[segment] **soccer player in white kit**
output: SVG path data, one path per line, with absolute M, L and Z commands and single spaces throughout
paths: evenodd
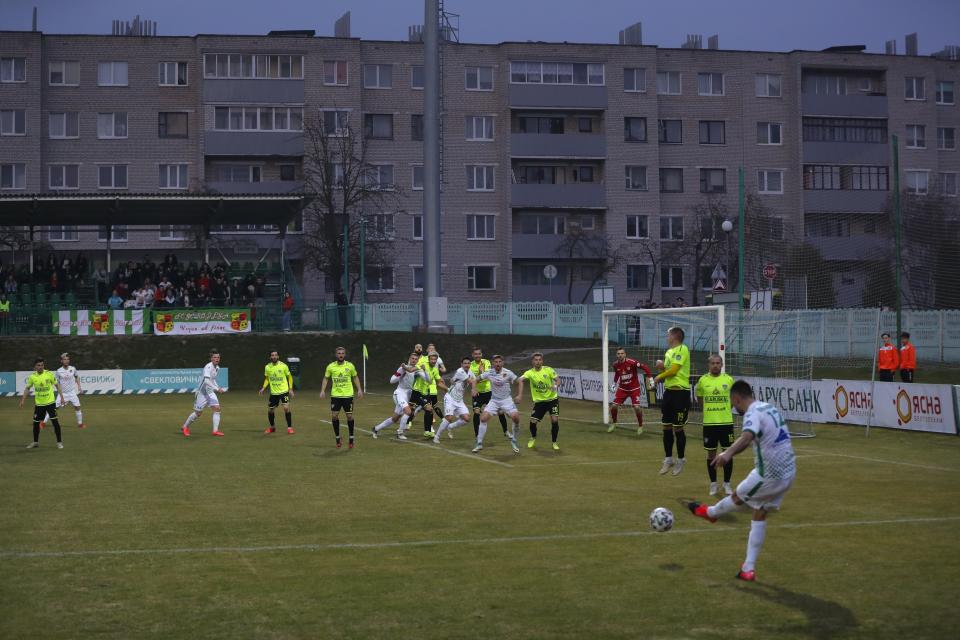
M 398 424 L 397 438 L 403 440 L 407 439 L 404 434 L 409 420 L 413 414 L 413 410 L 410 404 L 410 400 L 414 382 L 418 379 L 428 380 L 427 373 L 418 366 L 419 354 L 414 352 L 410 354 L 407 364 L 401 364 L 391 378 L 389 383 L 398 385 L 393 394 L 395 405 L 394 414 L 376 426 L 372 430 L 372 437 L 377 440 L 379 432 L 392 424 Z
M 746 505 L 753 510 L 753 515 L 745 560 L 736 578 L 747 581 L 755 581 L 755 565 L 765 539 L 766 517 L 769 511 L 779 509 L 783 499 L 792 486 L 796 475 L 795 455 L 786 423 L 777 407 L 765 402 L 755 400 L 752 389 L 746 381 L 740 379 L 731 386 L 731 405 L 744 416 L 741 436 L 725 451 L 714 458 L 714 467 L 723 467 L 732 457 L 752 444 L 754 449 L 755 467 L 730 496 L 726 497 L 712 507 L 692 501 L 687 505 L 693 514 L 713 522 L 720 516 L 738 509 Z
M 82 429 L 86 427 L 83 418 L 79 396 L 82 392 L 79 377 L 76 368 L 70 365 L 69 353 L 63 353 L 60 357 L 61 367 L 54 372 L 54 374 L 60 386 L 61 393 L 57 398 L 56 404 L 57 408 L 63 407 L 68 403 L 74 407 L 77 421 L 77 426 Z M 41 429 L 46 424 L 41 423 Z
M 469 383 L 471 390 L 471 397 L 476 390 L 476 378 L 470 369 L 471 359 L 466 357 L 461 360 L 461 365 L 452 376 L 448 390 L 444 397 L 444 417 L 432 441 L 436 444 L 440 444 L 440 435 L 447 430 L 449 437 L 453 437 L 452 430 L 471 420 L 472 408 L 468 409 L 464 401 L 465 386 Z
M 199 417 L 208 405 L 213 411 L 212 422 L 213 428 L 212 435 L 220 437 L 225 435 L 220 429 L 221 409 L 217 394 L 223 393 L 227 390 L 220 387 L 217 381 L 217 377 L 220 366 L 220 353 L 216 350 L 210 350 L 210 362 L 205 365 L 196 391 L 194 409 L 188 416 L 181 429 L 182 434 L 186 437 L 190 436 L 189 425 Z
M 519 448 L 517 444 L 517 435 L 519 431 L 519 413 L 512 397 L 511 385 L 518 378 L 515 373 L 503 367 L 503 357 L 495 354 L 492 359 L 492 368 L 485 371 L 480 375 L 480 379 L 491 382 L 491 400 L 483 408 L 481 415 L 476 445 L 472 452 L 477 453 L 483 449 L 483 441 L 487 428 L 487 422 L 491 416 L 501 411 L 510 416 L 513 426 L 510 436 L 511 444 L 514 453 L 519 454 Z

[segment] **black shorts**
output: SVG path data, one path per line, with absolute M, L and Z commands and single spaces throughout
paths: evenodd
M 435 407 L 436 407 L 438 399 L 438 394 L 434 393 L 430 393 L 427 397 L 429 403 Z
M 275 408 L 281 404 L 287 405 L 290 401 L 290 396 L 288 392 L 281 394 L 270 394 L 268 404 L 268 408 Z
M 336 413 L 342 410 L 346 413 L 352 413 L 353 409 L 353 397 L 331 397 L 331 412 Z
M 430 403 L 430 398 L 429 394 L 426 395 L 421 392 L 417 390 L 413 390 L 410 397 L 409 404 L 414 407 L 418 407 L 422 409 L 428 404 Z
M 487 391 L 485 392 L 479 392 L 476 397 L 473 398 L 473 407 L 476 412 L 480 412 L 485 405 L 489 403 L 492 398 L 492 391 Z
M 905 383 L 912 383 L 914 378 L 914 370 L 909 370 L 901 369 L 900 372 L 901 381 Z
M 559 397 L 551 400 L 545 401 L 535 402 L 532 409 L 530 416 L 531 421 L 535 422 L 539 422 L 548 412 L 551 417 L 559 417 Z
M 665 389 L 663 395 L 661 406 L 662 412 L 662 424 L 678 427 L 682 427 L 686 424 L 691 403 L 690 393 L 689 389 Z
M 703 425 L 703 434 L 704 448 L 709 451 L 716 451 L 718 447 L 725 450 L 731 446 L 733 442 L 733 424 L 726 425 Z
M 58 417 L 56 403 L 52 403 L 47 405 L 35 405 L 33 421 L 37 423 L 44 421 L 46 417 L 49 413 L 50 419 L 55 419 Z
M 894 370 L 879 370 L 878 380 L 882 381 L 886 381 L 893 382 L 894 380 Z

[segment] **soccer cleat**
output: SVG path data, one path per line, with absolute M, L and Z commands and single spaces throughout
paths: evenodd
M 217 430 L 212 432 L 212 435 L 216 437 L 221 437 L 225 436 L 225 433 L 219 430 Z
M 181 428 L 181 431 L 184 437 L 189 437 L 190 435 L 190 431 L 188 427 L 185 426 Z
M 750 582 L 755 581 L 755 571 L 753 570 L 748 571 L 740 570 L 735 577 L 740 580 Z
M 637 431 L 637 435 L 643 435 L 644 431 L 643 426 L 638 426 Z
M 481 443 L 477 443 L 477 445 L 473 448 L 471 452 L 474 453 L 478 453 L 483 449 L 483 445 Z
M 294 428 L 290 427 L 287 428 L 287 433 L 288 435 L 292 435 L 296 433 L 295 432 Z
M 425 439 L 429 439 L 434 437 L 436 435 L 435 431 L 432 430 L 424 431 L 423 436 Z
M 351 439 L 348 443 L 348 447 L 349 449 L 353 449 L 354 447 L 354 441 L 352 440 Z
M 717 518 L 708 516 L 708 505 L 693 501 L 692 501 L 686 504 L 692 514 L 705 519 L 712 523 L 716 523 Z
M 611 433 L 615 431 L 617 427 L 617 423 L 611 423 L 609 427 L 607 429 L 607 433 Z
M 83 423 L 80 423 L 77 425 L 79 429 L 85 429 L 86 427 L 87 426 Z
M 377 430 L 374 427 L 371 431 L 371 435 L 373 439 L 378 439 L 379 435 Z
M 682 471 L 684 467 L 685 463 L 685 458 L 680 458 L 675 461 L 672 472 L 672 475 L 675 476 L 679 475 Z
M 57 442 L 56 444 L 56 448 L 59 449 L 63 449 L 64 447 L 63 443 L 61 442 Z
M 336 440 L 336 448 L 339 449 L 342 447 L 342 442 L 341 438 L 337 437 Z
M 503 433 L 504 437 L 511 440 L 512 436 L 509 430 L 504 430 Z
M 662 466 L 659 471 L 659 475 L 665 475 L 670 469 L 673 466 L 674 462 L 672 457 L 665 458 Z
M 553 450 L 556 451 L 560 451 L 560 448 L 558 443 L 557 442 L 553 442 L 552 445 Z
M 714 496 L 717 495 L 718 489 L 718 483 L 716 482 L 711 482 L 709 486 L 709 492 L 708 492 L 710 496 Z
M 448 437 L 449 439 L 453 439 L 454 438 L 453 431 L 452 429 L 448 428 L 447 431 Z
M 28 449 L 34 448 L 38 448 L 39 447 L 39 443 L 37 442 L 31 442 L 25 447 Z
M 432 440 L 433 443 L 436 444 L 440 444 L 440 440 L 439 436 L 434 436 Z
M 40 424 L 40 429 L 44 429 L 45 427 L 45 421 L 41 421 Z
M 263 433 L 266 434 L 270 434 L 275 433 L 276 429 L 275 427 L 269 427 L 265 429 Z
M 528 441 L 527 446 L 528 449 L 532 449 L 535 448 L 536 443 L 536 439 L 531 437 Z
M 397 437 L 398 440 L 407 440 L 407 438 L 404 434 L 403 432 L 398 432 L 396 437 Z

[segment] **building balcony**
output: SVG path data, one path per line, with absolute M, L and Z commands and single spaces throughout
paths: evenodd
M 557 280 L 551 285 L 512 285 L 512 301 L 548 301 L 561 304 L 567 304 L 571 299 L 573 304 L 579 304 L 585 295 L 587 296 L 586 302 L 592 302 L 589 287 L 583 283 L 574 283 L 572 293 L 568 301 L 568 283 Z
M 606 209 L 606 193 L 604 184 L 521 184 L 513 183 L 511 187 L 511 206 L 515 208 L 566 208 L 589 209 Z
M 565 237 L 564 235 L 536 234 L 529 234 L 515 233 L 512 237 L 512 259 L 541 259 L 556 260 L 561 258 L 558 251 Z
M 302 133 L 293 131 L 274 132 L 268 131 L 217 131 L 209 130 L 204 132 L 204 139 L 205 155 L 210 156 L 302 156 L 304 152 L 304 142 Z
M 802 98 L 802 114 L 808 116 L 886 118 L 888 114 L 887 95 L 820 95 L 803 93 Z
M 840 190 L 803 190 L 804 209 L 805 213 L 882 213 L 886 208 L 890 191 Z
M 814 142 L 804 141 L 803 146 L 803 162 L 809 164 L 878 165 L 887 166 L 891 164 L 891 154 L 889 144 L 867 143 L 835 142 Z
M 516 158 L 575 158 L 606 159 L 606 136 L 594 134 L 543 134 L 515 133 L 510 136 L 511 155 Z
M 209 103 L 260 104 L 301 104 L 305 103 L 304 81 L 288 79 L 237 79 L 204 79 L 203 84 L 203 101 Z
M 824 259 L 832 261 L 885 261 L 892 260 L 893 253 L 892 238 L 875 235 L 862 234 L 840 237 L 807 237 L 806 240 L 808 244 L 818 249 Z
M 278 181 L 256 182 L 230 182 L 208 181 L 206 184 L 207 189 L 214 192 L 226 194 L 281 194 L 295 192 L 299 191 L 303 189 L 303 181 Z
M 603 86 L 576 85 L 528 84 L 509 84 L 509 103 L 511 108 L 570 109 L 606 110 L 608 104 L 607 87 Z

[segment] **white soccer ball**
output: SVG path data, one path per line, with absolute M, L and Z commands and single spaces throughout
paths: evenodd
M 657 532 L 664 532 L 668 531 L 672 528 L 674 521 L 674 515 L 670 510 L 663 507 L 658 507 L 652 511 L 649 518 L 650 520 L 651 529 Z

